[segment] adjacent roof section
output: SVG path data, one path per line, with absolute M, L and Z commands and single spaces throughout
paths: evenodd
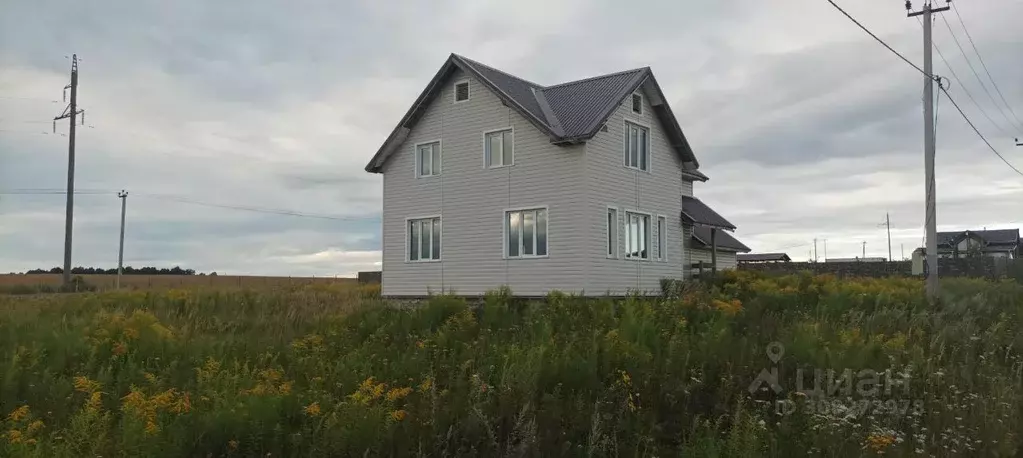
M 1019 229 L 999 229 L 995 230 L 974 230 L 943 232 L 937 232 L 938 245 L 954 245 L 969 235 L 977 237 L 983 240 L 989 244 L 1002 245 L 1015 245 L 1020 243 L 1020 234 Z
M 792 260 L 784 253 L 752 253 L 748 254 L 737 254 L 737 262 L 788 262 Z
M 559 120 L 564 130 L 564 137 L 569 138 L 585 137 L 602 124 L 622 100 L 623 96 L 633 92 L 650 68 L 643 68 L 556 85 L 544 89 L 544 94 L 554 114 Z
M 687 172 L 699 179 L 707 178 L 697 171 L 698 163 L 649 67 L 631 70 L 545 87 L 453 53 L 433 78 L 366 167 L 369 172 L 379 173 L 390 154 L 403 142 L 430 102 L 441 90 L 443 85 L 454 70 L 459 69 L 473 76 L 494 93 L 507 105 L 517 111 L 550 138 L 551 143 L 562 145 L 587 141 L 594 136 L 623 100 L 642 85 L 648 91 L 653 91 L 657 96 L 649 98 L 654 111 L 663 126 L 669 143 L 687 166 Z
M 715 227 L 730 230 L 735 230 L 735 226 L 697 198 L 689 196 L 682 196 L 682 204 L 681 215 L 684 222 L 697 226 Z
M 727 232 L 719 231 L 716 235 L 715 242 L 719 251 L 739 252 L 748 253 L 750 249 Z M 699 247 L 708 249 L 712 249 L 711 236 L 711 228 L 704 226 L 694 226 L 692 237 L 695 247 Z

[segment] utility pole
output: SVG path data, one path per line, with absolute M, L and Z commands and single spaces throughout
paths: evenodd
M 926 286 L 926 292 L 928 297 L 933 300 L 937 297 L 939 288 L 938 279 L 935 190 L 934 166 L 935 148 L 934 122 L 933 113 L 934 94 L 933 87 L 936 78 L 933 74 L 932 55 L 932 13 L 950 10 L 949 6 L 937 8 L 932 8 L 930 0 L 926 0 L 921 11 L 912 13 L 911 1 L 907 0 L 906 5 L 908 17 L 923 15 L 923 41 L 924 55 L 923 70 L 925 74 L 924 89 L 924 114 L 925 176 L 926 199 L 925 210 L 927 275 Z
M 890 218 L 888 213 L 886 213 L 887 236 L 888 240 L 888 261 L 891 262 L 892 260 L 891 239 L 890 230 Z
M 863 241 L 862 244 L 862 258 L 866 258 L 865 253 L 865 247 L 867 242 L 865 241 Z
M 120 289 L 120 282 L 123 270 L 124 235 L 125 231 L 126 200 L 128 193 L 123 190 L 117 194 L 121 201 L 121 213 L 120 236 L 118 259 L 118 264 L 116 284 L 116 289 Z
M 78 63 L 77 55 L 72 55 L 71 82 L 64 89 L 66 94 L 67 89 L 70 89 L 70 102 L 61 115 L 54 118 L 54 131 L 58 120 L 69 118 L 68 170 L 67 177 L 66 206 L 65 238 L 63 273 L 63 286 L 68 287 L 71 282 L 72 233 L 73 225 L 74 183 L 75 149 L 76 115 L 82 114 L 82 120 L 84 125 L 84 110 L 77 109 Z
M 828 258 L 827 255 L 827 239 L 823 239 L 823 248 L 825 261 L 826 263 Z
M 904 249 L 904 243 L 902 243 L 900 244 L 901 254 L 901 260 L 905 260 Z
M 817 240 L 815 237 L 813 241 L 814 242 L 814 246 L 813 255 L 814 262 L 816 262 L 818 261 L 817 252 Z

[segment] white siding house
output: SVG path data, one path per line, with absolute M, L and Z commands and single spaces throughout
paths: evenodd
M 693 180 L 706 180 L 648 67 L 554 86 L 541 86 L 452 54 L 366 167 L 367 171 L 383 174 L 383 241 L 382 294 L 386 296 L 419 296 L 443 292 L 473 296 L 506 285 L 517 295 L 536 296 L 555 290 L 593 295 L 622 294 L 631 291 L 659 293 L 659 280 L 687 276 L 687 232 L 683 232 L 683 195 L 692 199 Z

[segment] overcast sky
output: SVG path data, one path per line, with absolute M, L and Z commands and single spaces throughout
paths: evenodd
M 828 257 L 859 255 L 865 240 L 867 256 L 888 256 L 885 232 L 878 224 L 891 212 L 893 255 L 920 245 L 923 233 L 922 76 L 884 49 L 823 0 L 678 2 L 508 1 L 326 1 L 258 2 L 186 0 L 89 2 L 5 0 L 0 17 L 0 190 L 65 187 L 67 121 L 52 135 L 50 120 L 64 108 L 61 98 L 73 51 L 81 57 L 79 102 L 87 113 L 77 139 L 77 189 L 110 192 L 76 196 L 74 265 L 116 266 L 119 212 L 116 190 L 129 190 L 125 264 L 185 267 L 232 274 L 343 275 L 379 267 L 381 179 L 362 168 L 451 51 L 542 84 L 550 84 L 641 66 L 651 66 L 710 182 L 696 184 L 695 193 L 738 226 L 736 236 L 756 251 L 787 251 L 793 258 L 806 259 L 814 238 L 827 240 Z M 986 148 L 944 97 L 939 101 L 937 162 L 938 230 L 1023 227 L 1023 180 Z M 62 195 L 0 195 L 0 272 L 62 265 L 64 207 Z M 1013 0 L 956 3 L 987 66 L 1009 104 L 1023 117 L 1023 3 Z M 940 17 L 934 26 L 935 41 L 965 85 L 952 80 L 951 95 L 1007 159 L 1023 169 L 1023 148 L 1013 147 L 1012 134 L 1023 136 L 1023 124 L 1012 127 L 975 78 Z M 922 62 L 921 27 L 898 0 L 839 0 L 839 4 L 913 61 Z M 217 204 L 278 209 L 339 218 L 318 219 L 209 207 L 179 201 L 183 199 Z M 988 83 L 953 11 L 944 14 Z M 963 90 L 971 92 L 998 127 L 982 115 Z M 935 54 L 935 73 L 953 77 Z

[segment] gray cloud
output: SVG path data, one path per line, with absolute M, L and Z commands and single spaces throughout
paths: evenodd
M 289 4 L 185 1 L 66 4 L 47 0 L 7 4 L 0 20 L 0 188 L 63 188 L 67 138 L 48 133 L 67 74 L 67 53 L 82 55 L 82 104 L 89 112 L 79 136 L 77 188 L 131 191 L 126 259 L 133 263 L 178 264 L 202 270 L 285 275 L 346 275 L 379 262 L 380 177 L 364 173 L 363 166 L 450 51 L 457 52 L 545 85 L 648 64 L 652 66 L 711 182 L 698 184 L 696 192 L 740 226 L 736 235 L 756 249 L 774 249 L 829 238 L 829 256 L 858 254 L 864 239 L 875 256 L 887 242 L 875 224 L 891 211 L 897 243 L 916 246 L 922 221 L 920 77 L 823 2 L 806 0 L 780 3 L 716 2 L 701 4 L 650 3 L 638 17 L 632 4 L 617 2 L 441 2 L 302 1 Z M 949 228 L 1021 225 L 1021 179 L 997 161 L 943 100 L 939 112 L 939 226 Z M 0 196 L 0 272 L 57 265 L 62 254 L 62 196 Z M 1023 103 L 1022 35 L 1011 19 L 1023 13 L 1023 6 L 1004 0 L 960 6 L 987 64 L 1010 102 Z M 111 194 L 77 199 L 75 264 L 113 265 L 120 207 Z M 883 7 L 844 2 L 847 9 L 914 61 L 920 62 L 919 24 L 907 19 L 897 2 Z M 940 22 L 935 39 L 968 88 L 997 122 L 1001 121 Z M 962 107 L 1011 160 L 1023 166 L 1023 155 L 977 111 L 957 84 L 950 89 Z M 151 196 L 170 195 L 207 202 L 340 216 L 342 221 L 282 216 L 185 204 Z M 935 71 L 948 74 L 938 59 Z

